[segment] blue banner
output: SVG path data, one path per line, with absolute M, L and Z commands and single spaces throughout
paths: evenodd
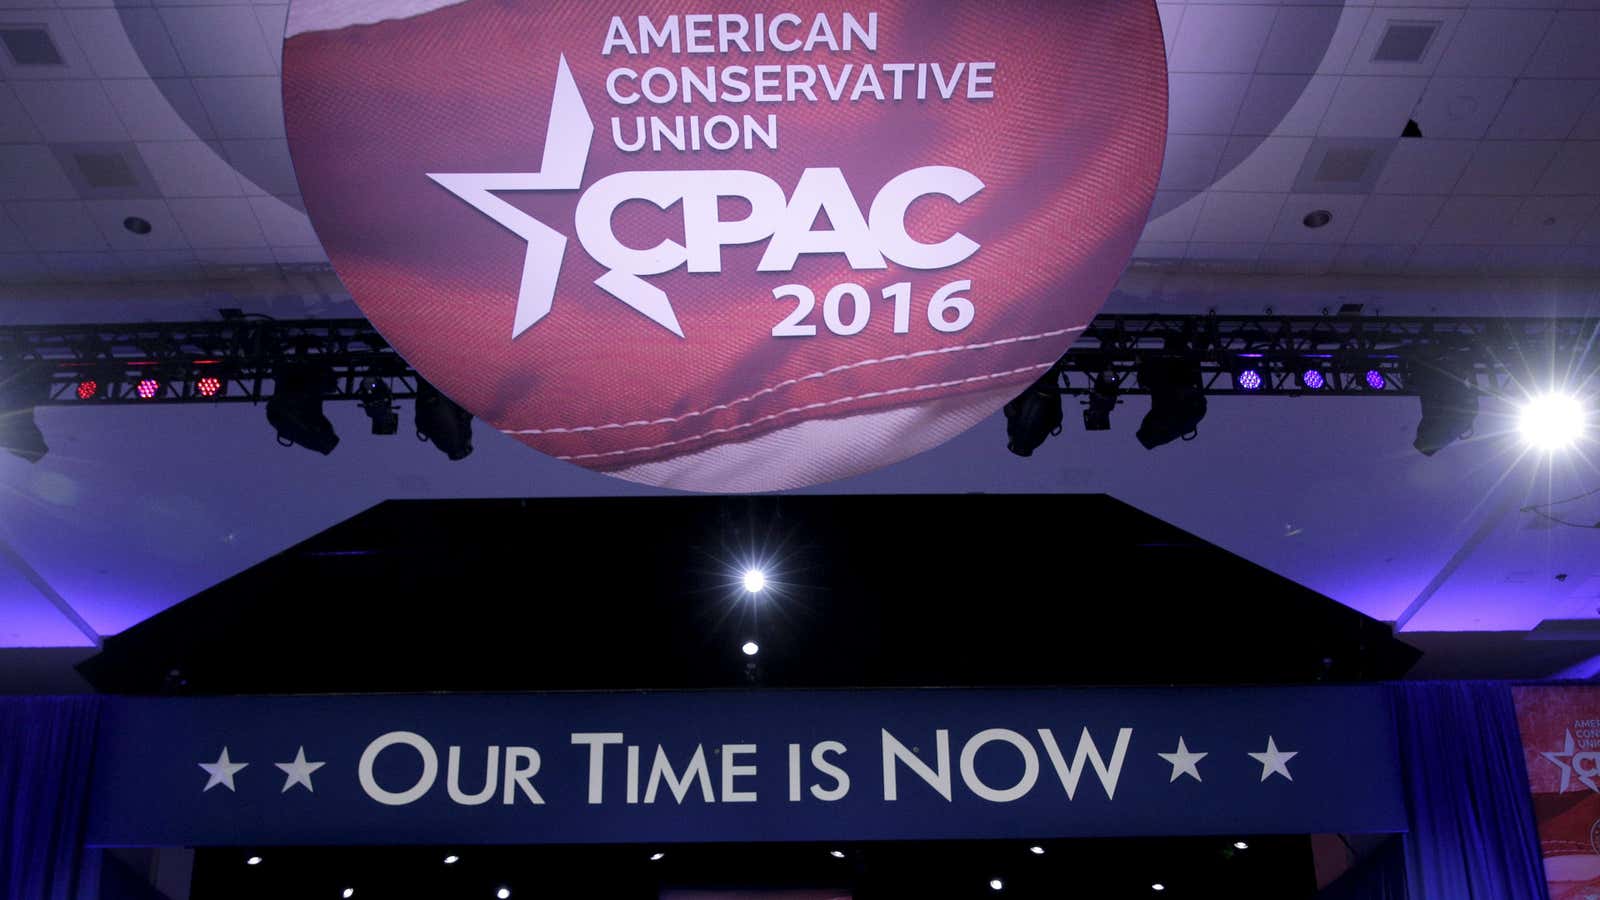
M 88 839 L 94 845 L 404 844 L 790 841 L 1404 831 L 1405 813 L 1387 696 L 1378 686 L 1254 688 L 783 691 L 110 699 L 99 732 Z

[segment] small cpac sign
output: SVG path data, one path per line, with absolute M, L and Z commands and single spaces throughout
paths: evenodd
M 801 486 L 869 470 L 938 444 L 992 413 L 1054 362 L 1102 304 L 1130 256 L 1154 195 L 1166 129 L 1165 59 L 1155 4 L 1142 0 L 880 2 L 857 7 L 755 3 L 716 13 L 656 0 L 628 5 L 507 3 L 484 0 L 294 0 L 285 47 L 284 94 L 290 145 L 309 214 L 338 272 L 372 322 L 422 374 L 477 416 L 547 454 L 635 481 L 699 490 L 762 490 Z

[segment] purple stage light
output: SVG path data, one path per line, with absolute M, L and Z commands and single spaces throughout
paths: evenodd
M 1319 390 L 1323 388 L 1325 384 L 1325 377 L 1321 372 L 1315 369 L 1307 369 L 1302 374 L 1302 382 L 1308 389 L 1315 390 Z
M 1254 391 L 1260 389 L 1263 383 L 1263 377 L 1256 369 L 1245 369 L 1236 375 L 1236 385 L 1241 389 L 1248 391 Z
M 1379 370 L 1373 369 L 1367 371 L 1365 375 L 1365 380 L 1368 387 L 1373 390 L 1380 391 L 1386 387 L 1386 378 Z

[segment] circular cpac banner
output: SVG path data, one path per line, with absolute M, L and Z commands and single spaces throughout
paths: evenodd
M 803 486 L 877 468 L 938 444 L 985 418 L 1041 375 L 1096 313 L 1126 264 L 1148 213 L 1161 165 L 1166 119 L 1165 63 L 1156 5 L 1148 0 L 731 3 L 723 13 L 667 0 L 561 3 L 538 0 L 296 0 L 290 8 L 283 77 L 289 143 L 309 214 L 338 273 L 375 326 L 422 375 L 474 414 L 546 454 L 635 481 L 698 490 L 765 490 Z

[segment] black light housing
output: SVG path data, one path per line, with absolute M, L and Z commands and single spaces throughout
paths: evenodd
M 48 447 L 34 417 L 35 406 L 49 396 L 49 377 L 37 370 L 17 369 L 0 375 L 0 448 L 31 463 L 36 463 L 48 453 Z
M 1061 433 L 1064 415 L 1061 398 L 1057 385 L 1058 372 L 1053 368 L 1002 408 L 1006 418 L 1007 450 L 1021 457 L 1028 457 L 1050 436 Z
M 1110 429 L 1110 416 L 1118 402 L 1118 385 L 1115 379 L 1102 372 L 1094 381 L 1082 414 L 1085 429 L 1089 431 L 1105 431 Z
M 398 432 L 399 422 L 398 407 L 394 404 L 392 391 L 383 379 L 375 376 L 367 376 L 360 382 L 359 393 L 363 410 L 371 421 L 371 433 L 375 435 L 393 435 Z
M 419 376 L 417 380 L 417 394 L 415 404 L 415 424 L 419 440 L 431 442 L 452 461 L 458 461 L 471 454 L 471 414 L 456 404 Z
M 285 447 L 298 445 L 325 455 L 330 454 L 340 441 L 333 427 L 322 411 L 323 395 L 332 389 L 332 378 L 325 368 L 311 364 L 287 364 L 275 373 L 274 395 L 267 401 L 267 421 L 277 432 L 278 442 Z
M 1144 418 L 1136 436 L 1142 446 L 1150 450 L 1178 439 L 1190 440 L 1197 434 L 1197 426 L 1207 412 L 1207 401 L 1204 394 L 1199 360 L 1189 355 L 1166 355 L 1150 359 L 1141 365 L 1138 376 L 1140 385 L 1149 391 L 1151 396 L 1151 410 Z
M 1470 436 L 1479 408 L 1478 392 L 1470 374 L 1470 364 L 1465 361 L 1440 358 L 1418 363 L 1410 375 L 1412 385 L 1419 394 L 1422 410 L 1413 446 L 1425 456 L 1431 456 L 1458 439 Z

